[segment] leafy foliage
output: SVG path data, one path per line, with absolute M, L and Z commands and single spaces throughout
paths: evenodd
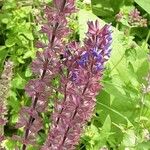
M 103 143 L 102 145 L 99 145 L 99 147 L 106 145 L 114 149 L 123 149 L 127 148 L 132 149 L 137 149 L 141 148 L 141 144 L 145 143 L 145 146 L 150 143 L 142 141 L 143 132 L 147 127 L 149 131 L 149 119 L 148 115 L 150 113 L 148 109 L 150 107 L 145 106 L 145 103 L 149 103 L 150 95 L 147 95 L 143 103 L 142 84 L 144 82 L 143 77 L 145 77 L 148 72 L 149 67 L 148 63 L 147 58 L 148 49 L 144 41 L 140 46 L 135 43 L 132 36 L 125 37 L 124 33 L 117 31 L 114 27 L 113 36 L 113 49 L 112 54 L 103 79 L 103 84 L 104 88 L 97 98 L 97 104 L 96 115 L 93 120 L 93 124 L 90 125 L 91 130 L 86 132 L 93 132 L 93 130 L 98 134 L 99 131 L 99 136 L 96 137 L 99 138 L 98 144 Z M 86 23 L 86 21 L 92 18 L 95 20 L 96 17 L 89 11 L 81 10 L 79 14 L 79 20 L 81 31 L 79 31 L 82 37 L 84 32 L 86 32 L 82 30 Z M 108 114 L 111 118 L 111 122 L 112 126 L 111 130 L 106 131 L 104 135 L 98 129 L 99 128 L 103 129 L 101 124 L 105 125 L 106 120 L 108 119 Z M 98 149 L 96 144 L 96 140 L 92 138 L 88 140 L 91 147 L 85 143 L 87 149 L 94 149 L 94 150 Z M 102 20 L 99 21 L 103 24 L 105 23 Z M 106 137 L 108 131 L 108 138 L 104 138 Z M 93 129 L 95 127 L 96 129 Z M 91 144 L 90 143 L 95 143 Z

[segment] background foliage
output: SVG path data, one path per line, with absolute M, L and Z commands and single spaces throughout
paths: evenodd
M 97 97 L 97 104 L 93 118 L 88 124 L 82 137 L 80 144 L 77 148 L 79 150 L 129 150 L 150 150 L 150 92 L 144 92 L 145 87 L 149 87 L 146 77 L 150 71 L 150 63 L 148 60 L 150 37 L 150 28 L 149 24 L 150 20 L 150 0 L 82 0 L 78 0 L 77 5 L 80 10 L 76 15 L 70 16 L 70 27 L 73 31 L 69 38 L 82 42 L 85 35 L 88 20 L 93 20 L 98 19 L 102 26 L 106 23 L 112 23 L 113 29 L 113 48 L 111 56 L 106 68 L 102 83 L 103 85 L 103 89 Z M 35 16 L 37 14 L 42 14 L 42 5 L 45 3 L 49 3 L 52 1 L 29 0 L 25 1 L 19 0 L 6 0 L 0 2 L 0 72 L 2 72 L 4 63 L 9 57 L 14 63 L 14 75 L 11 84 L 11 88 L 10 95 L 8 99 L 8 122 L 5 128 L 5 132 L 8 139 L 3 144 L 7 150 L 14 150 L 17 143 L 10 138 L 16 132 L 22 133 L 22 130 L 18 131 L 14 128 L 18 118 L 18 113 L 21 107 L 29 104 L 28 98 L 24 92 L 24 87 L 29 79 L 33 78 L 29 65 L 34 58 L 36 51 L 35 44 L 37 37 L 40 37 L 39 32 L 39 26 L 37 26 Z M 129 26 L 126 19 L 121 22 L 116 22 L 115 16 L 120 10 L 127 13 L 133 9 L 136 8 L 140 11 L 142 16 L 148 20 L 148 27 L 139 27 Z M 40 143 L 44 142 L 45 134 L 41 131 L 38 138 Z M 50 114 L 43 115 L 43 118 L 46 124 L 44 128 L 47 128 L 48 119 Z M 52 107 L 49 107 L 49 112 L 52 112 Z M 28 149 L 33 149 L 32 147 Z

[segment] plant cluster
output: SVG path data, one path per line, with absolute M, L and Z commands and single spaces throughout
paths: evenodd
M 125 14 L 125 13 L 120 11 L 116 16 L 116 21 L 118 22 L 122 22 L 123 18 L 124 19 L 128 20 L 129 25 L 131 26 L 138 27 L 138 26 L 141 27 L 147 27 L 147 19 L 146 19 L 141 16 L 140 15 L 140 10 L 139 12 L 136 8 L 132 10 L 127 14 Z
M 20 118 L 18 122 L 16 127 L 19 128 L 24 127 L 24 136 L 25 137 L 21 138 L 15 135 L 12 137 L 16 140 L 21 141 L 23 145 L 22 149 L 25 150 L 27 146 L 31 144 L 34 145 L 36 133 L 42 129 L 42 118 L 40 117 L 40 113 L 45 111 L 45 109 L 48 104 L 49 96 L 54 91 L 62 94 L 64 98 L 62 100 L 56 99 L 53 116 L 53 122 L 52 127 L 48 134 L 46 142 L 42 149 L 75 149 L 74 145 L 78 144 L 82 129 L 85 124 L 91 117 L 95 104 L 95 97 L 98 93 L 101 87 L 99 81 L 101 78 L 104 67 L 104 63 L 107 61 L 110 56 L 110 47 L 112 39 L 110 25 L 106 25 L 101 30 L 99 27 L 98 21 L 94 22 L 88 22 L 89 30 L 88 28 L 87 37 L 85 40 L 84 45 L 81 49 L 76 42 L 68 44 L 63 42 L 64 37 L 68 34 L 69 30 L 66 26 L 67 25 L 67 21 L 66 17 L 71 13 L 75 12 L 74 0 L 63 0 L 59 1 L 55 0 L 53 3 L 53 7 L 46 6 L 44 13 L 44 17 L 46 18 L 46 22 L 42 27 L 41 31 L 48 36 L 48 42 L 44 44 L 45 43 L 38 42 L 38 47 L 43 48 L 44 51 L 37 53 L 37 58 L 33 61 L 32 66 L 31 64 L 33 73 L 37 76 L 37 79 L 30 80 L 26 87 L 26 92 L 32 98 L 32 102 L 30 107 L 24 107 L 21 109 Z M 60 84 L 57 88 L 53 86 L 52 82 L 56 76 L 60 76 Z M 60 59 L 60 55 L 62 55 L 63 59 Z
M 149 150 L 150 144 L 150 123 L 149 119 L 150 111 L 150 69 L 149 56 L 150 34 L 149 18 L 150 14 L 150 6 L 148 0 L 41 0 L 6 0 L 0 2 L 0 91 L 0 149 L 9 150 L 69 150 L 73 149 L 80 150 Z

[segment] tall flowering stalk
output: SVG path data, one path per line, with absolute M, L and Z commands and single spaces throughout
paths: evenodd
M 4 125 L 5 125 L 7 121 L 6 117 L 7 113 L 7 97 L 10 95 L 8 95 L 10 88 L 10 82 L 12 78 L 12 73 L 13 65 L 11 61 L 7 61 L 5 64 L 3 72 L 1 76 L 0 83 L 0 144 L 4 138 Z M 1 143 L 0 146 L 1 148 Z
M 108 60 L 111 51 L 110 46 L 112 40 L 111 36 L 110 25 L 106 25 L 101 29 L 99 28 L 98 21 L 94 22 L 88 22 L 89 30 L 88 28 L 87 37 L 84 42 L 84 46 L 81 48 L 75 41 L 66 45 L 63 41 L 64 37 L 69 33 L 69 29 L 66 27 L 67 23 L 67 15 L 75 11 L 74 0 L 53 0 L 54 7 L 46 7 L 44 13 L 45 11 L 45 17 L 47 21 L 42 27 L 42 32 L 47 35 L 48 39 L 47 43 L 38 42 L 37 47 L 43 48 L 44 52 L 38 52 L 37 57 L 33 62 L 31 66 L 33 72 L 37 77 L 37 79 L 30 80 L 26 87 L 26 91 L 28 95 L 32 98 L 32 104 L 30 107 L 26 107 L 22 108 L 19 121 L 16 127 L 24 127 L 24 137 L 22 138 L 14 135 L 15 139 L 19 140 L 23 143 L 22 150 L 25 150 L 29 144 L 35 144 L 35 135 L 42 127 L 42 119 L 40 116 L 40 112 L 43 112 L 48 104 L 48 99 L 51 94 L 55 91 L 59 94 L 63 95 L 63 97 L 56 100 L 54 110 L 52 117 L 53 122 L 44 145 L 42 146 L 41 150 L 50 150 L 48 149 L 57 150 L 70 150 L 75 148 L 75 146 L 79 141 L 80 136 L 82 132 L 82 128 L 91 117 L 95 106 L 95 98 L 97 94 L 101 88 L 101 84 L 99 82 L 102 76 L 104 67 L 104 63 Z M 54 87 L 52 81 L 59 76 L 60 78 L 60 82 L 58 88 Z
M 64 59 L 63 64 L 67 71 L 62 75 L 60 88 L 59 92 L 65 95 L 62 100 L 57 100 L 55 105 L 55 109 L 53 114 L 52 119 L 53 120 L 51 129 L 48 134 L 47 140 L 41 149 L 44 150 L 71 150 L 75 149 L 75 145 L 77 145 L 79 141 L 83 128 L 87 121 L 89 121 L 92 115 L 95 106 L 96 96 L 101 88 L 101 84 L 99 82 L 101 79 L 103 73 L 105 61 L 106 62 L 110 56 L 110 51 L 111 51 L 110 47 L 112 40 L 110 25 L 105 25 L 101 30 L 99 27 L 98 21 L 94 22 L 88 22 L 88 27 L 87 37 L 84 42 L 84 47 L 80 48 L 76 43 L 72 43 L 68 45 L 64 54 Z
M 52 80 L 57 74 L 61 69 L 61 64 L 59 61 L 59 55 L 63 49 L 64 45 L 63 40 L 64 36 L 65 38 L 69 32 L 69 29 L 65 26 L 67 26 L 67 21 L 66 17 L 75 11 L 74 0 L 53 0 L 53 7 L 48 7 L 47 5 L 44 11 L 44 15 L 46 22 L 42 27 L 41 31 L 48 37 L 48 42 L 46 43 L 38 42 L 37 45 L 38 47 L 43 48 L 44 52 L 38 52 L 37 54 L 37 58 L 33 61 L 32 65 L 32 69 L 33 73 L 38 77 L 36 79 L 30 80 L 25 89 L 27 93 L 32 99 L 32 105 L 29 107 L 25 107 L 21 109 L 20 118 L 17 124 L 17 128 L 24 127 L 24 136 L 25 137 L 21 138 L 17 136 L 14 136 L 15 139 L 20 141 L 23 143 L 22 150 L 25 150 L 29 144 L 34 144 L 35 142 L 35 135 L 42 127 L 42 120 L 39 114 L 39 113 L 44 111 L 46 107 L 48 102 L 48 98 L 51 92 L 53 92 L 53 91 L 51 87 L 52 86 L 51 82 Z

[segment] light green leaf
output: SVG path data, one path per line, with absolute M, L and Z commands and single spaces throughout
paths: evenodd
M 102 129 L 101 133 L 105 134 L 106 132 L 110 132 L 111 130 L 111 119 L 109 115 L 108 115 L 105 120 L 105 123 L 104 121 L 101 131 Z
M 9 37 L 6 41 L 5 43 L 6 47 L 11 47 L 15 45 L 16 41 L 15 37 Z
M 92 6 L 94 14 L 96 14 L 98 16 L 112 17 L 114 13 L 113 8 L 111 6 L 110 0 L 92 0 L 91 3 L 92 1 Z
M 24 64 L 25 62 L 22 57 L 18 57 L 17 60 L 19 63 Z
M 137 4 L 143 8 L 146 12 L 150 14 L 150 0 L 134 0 Z
M 98 141 L 97 146 L 96 144 L 94 150 L 96 150 L 105 145 L 106 145 L 108 139 L 111 134 L 112 136 L 111 127 L 111 119 L 109 115 L 108 114 L 104 122 L 100 132 L 100 137 Z
M 17 76 L 13 79 L 12 84 L 13 88 L 22 89 L 24 89 L 26 82 L 26 80 L 22 78 L 18 73 Z
M 31 77 L 32 75 L 32 71 L 31 73 L 30 67 L 27 67 L 26 71 L 25 72 L 25 77 Z
M 27 32 L 23 32 L 23 33 L 26 37 L 27 38 L 30 40 L 34 40 L 34 38 L 32 33 L 33 32 L 28 30 Z
M 17 98 L 17 96 L 16 92 L 15 92 L 11 90 L 9 96 L 8 105 L 12 107 L 14 112 L 17 112 L 17 114 L 20 108 L 20 104 Z M 15 79 L 15 81 L 16 81 L 16 80 Z
M 34 56 L 34 52 L 32 51 L 28 51 L 24 54 L 23 59 L 28 59 L 26 58 L 33 57 Z

